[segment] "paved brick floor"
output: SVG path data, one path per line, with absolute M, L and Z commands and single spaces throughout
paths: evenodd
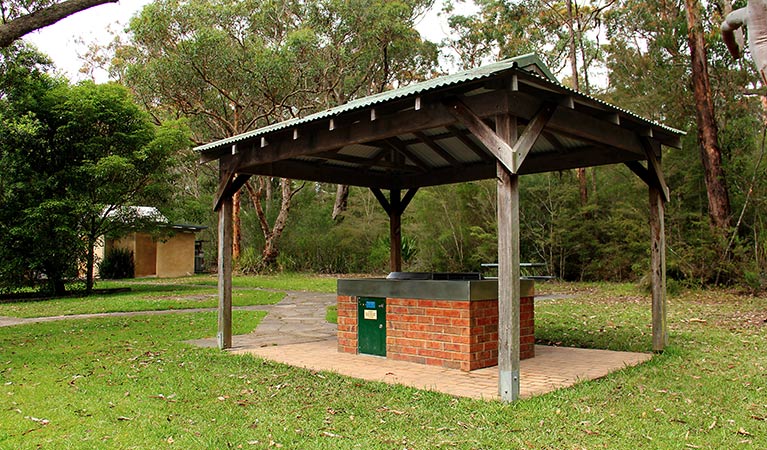
M 457 396 L 485 399 L 497 399 L 497 368 L 493 367 L 467 372 L 392 360 L 375 356 L 338 353 L 335 338 L 319 341 L 286 345 L 255 347 L 241 347 L 232 351 L 239 354 L 253 354 L 271 360 L 309 369 L 331 371 L 361 379 L 406 385 L 422 389 L 434 390 Z M 543 346 L 536 346 L 536 357 L 521 361 L 521 397 L 525 398 L 570 386 L 579 381 L 596 379 L 621 368 L 638 364 L 651 359 L 651 354 Z

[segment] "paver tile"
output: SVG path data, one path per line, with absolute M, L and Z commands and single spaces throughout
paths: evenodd
M 498 374 L 496 368 L 488 368 L 467 372 L 400 361 L 366 355 L 354 355 L 338 352 L 335 338 L 327 340 L 271 347 L 239 348 L 233 352 L 241 354 L 252 354 L 268 359 L 313 370 L 322 370 L 367 380 L 401 384 L 421 389 L 440 391 L 451 395 L 475 398 L 497 399 Z M 521 394 L 523 398 L 541 394 L 572 385 L 580 381 L 599 378 L 611 372 L 649 360 L 653 356 L 649 354 L 558 347 L 536 346 L 536 357 L 521 361 Z

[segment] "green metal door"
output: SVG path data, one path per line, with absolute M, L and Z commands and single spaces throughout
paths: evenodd
M 382 356 L 386 356 L 386 305 L 385 298 L 358 297 L 358 353 Z

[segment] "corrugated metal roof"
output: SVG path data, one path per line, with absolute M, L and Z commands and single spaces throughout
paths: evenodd
M 544 86 L 564 91 L 572 95 L 598 104 L 608 109 L 664 130 L 669 133 L 683 135 L 683 132 L 648 119 L 589 95 L 580 92 L 559 83 L 550 71 L 535 53 L 532 53 L 506 59 L 477 68 L 439 77 L 393 90 L 357 99 L 336 107 L 301 118 L 292 119 L 278 123 L 249 132 L 196 147 L 195 150 L 202 152 L 207 150 L 224 148 L 243 141 L 318 120 L 327 119 L 352 111 L 370 107 L 397 99 L 413 96 L 437 89 L 447 87 L 491 77 L 507 70 L 516 69 L 521 70 L 533 77 L 539 79 Z
M 535 66 L 538 70 L 545 74 L 548 79 L 536 74 L 534 75 L 556 83 L 556 79 L 535 53 L 531 53 L 500 61 L 477 68 L 439 77 L 410 85 L 397 89 L 357 99 L 336 107 L 301 118 L 292 119 L 208 144 L 196 147 L 195 150 L 200 151 L 229 146 L 238 142 L 314 121 L 337 116 L 357 109 L 361 109 L 397 99 L 419 94 L 439 88 L 456 85 L 469 81 L 474 81 L 492 76 L 505 70 Z
M 686 132 L 668 126 L 650 119 L 645 118 L 637 114 L 630 111 L 609 103 L 596 97 L 583 93 L 572 88 L 555 81 L 556 86 L 559 87 L 572 94 L 592 101 L 604 107 L 621 113 L 636 120 L 647 123 L 664 130 L 672 134 L 686 135 Z M 551 81 L 535 73 L 531 73 L 532 76 L 539 78 L 545 83 L 546 82 Z

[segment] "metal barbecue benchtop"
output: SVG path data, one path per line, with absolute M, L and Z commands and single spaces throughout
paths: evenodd
M 386 278 L 352 279 L 337 279 L 337 295 L 360 297 L 395 298 L 401 298 L 468 301 L 493 300 L 498 298 L 498 280 L 485 280 L 478 274 L 467 274 L 412 272 L 408 273 L 394 272 Z M 534 282 L 530 280 L 520 279 L 521 297 L 529 297 L 534 296 Z

